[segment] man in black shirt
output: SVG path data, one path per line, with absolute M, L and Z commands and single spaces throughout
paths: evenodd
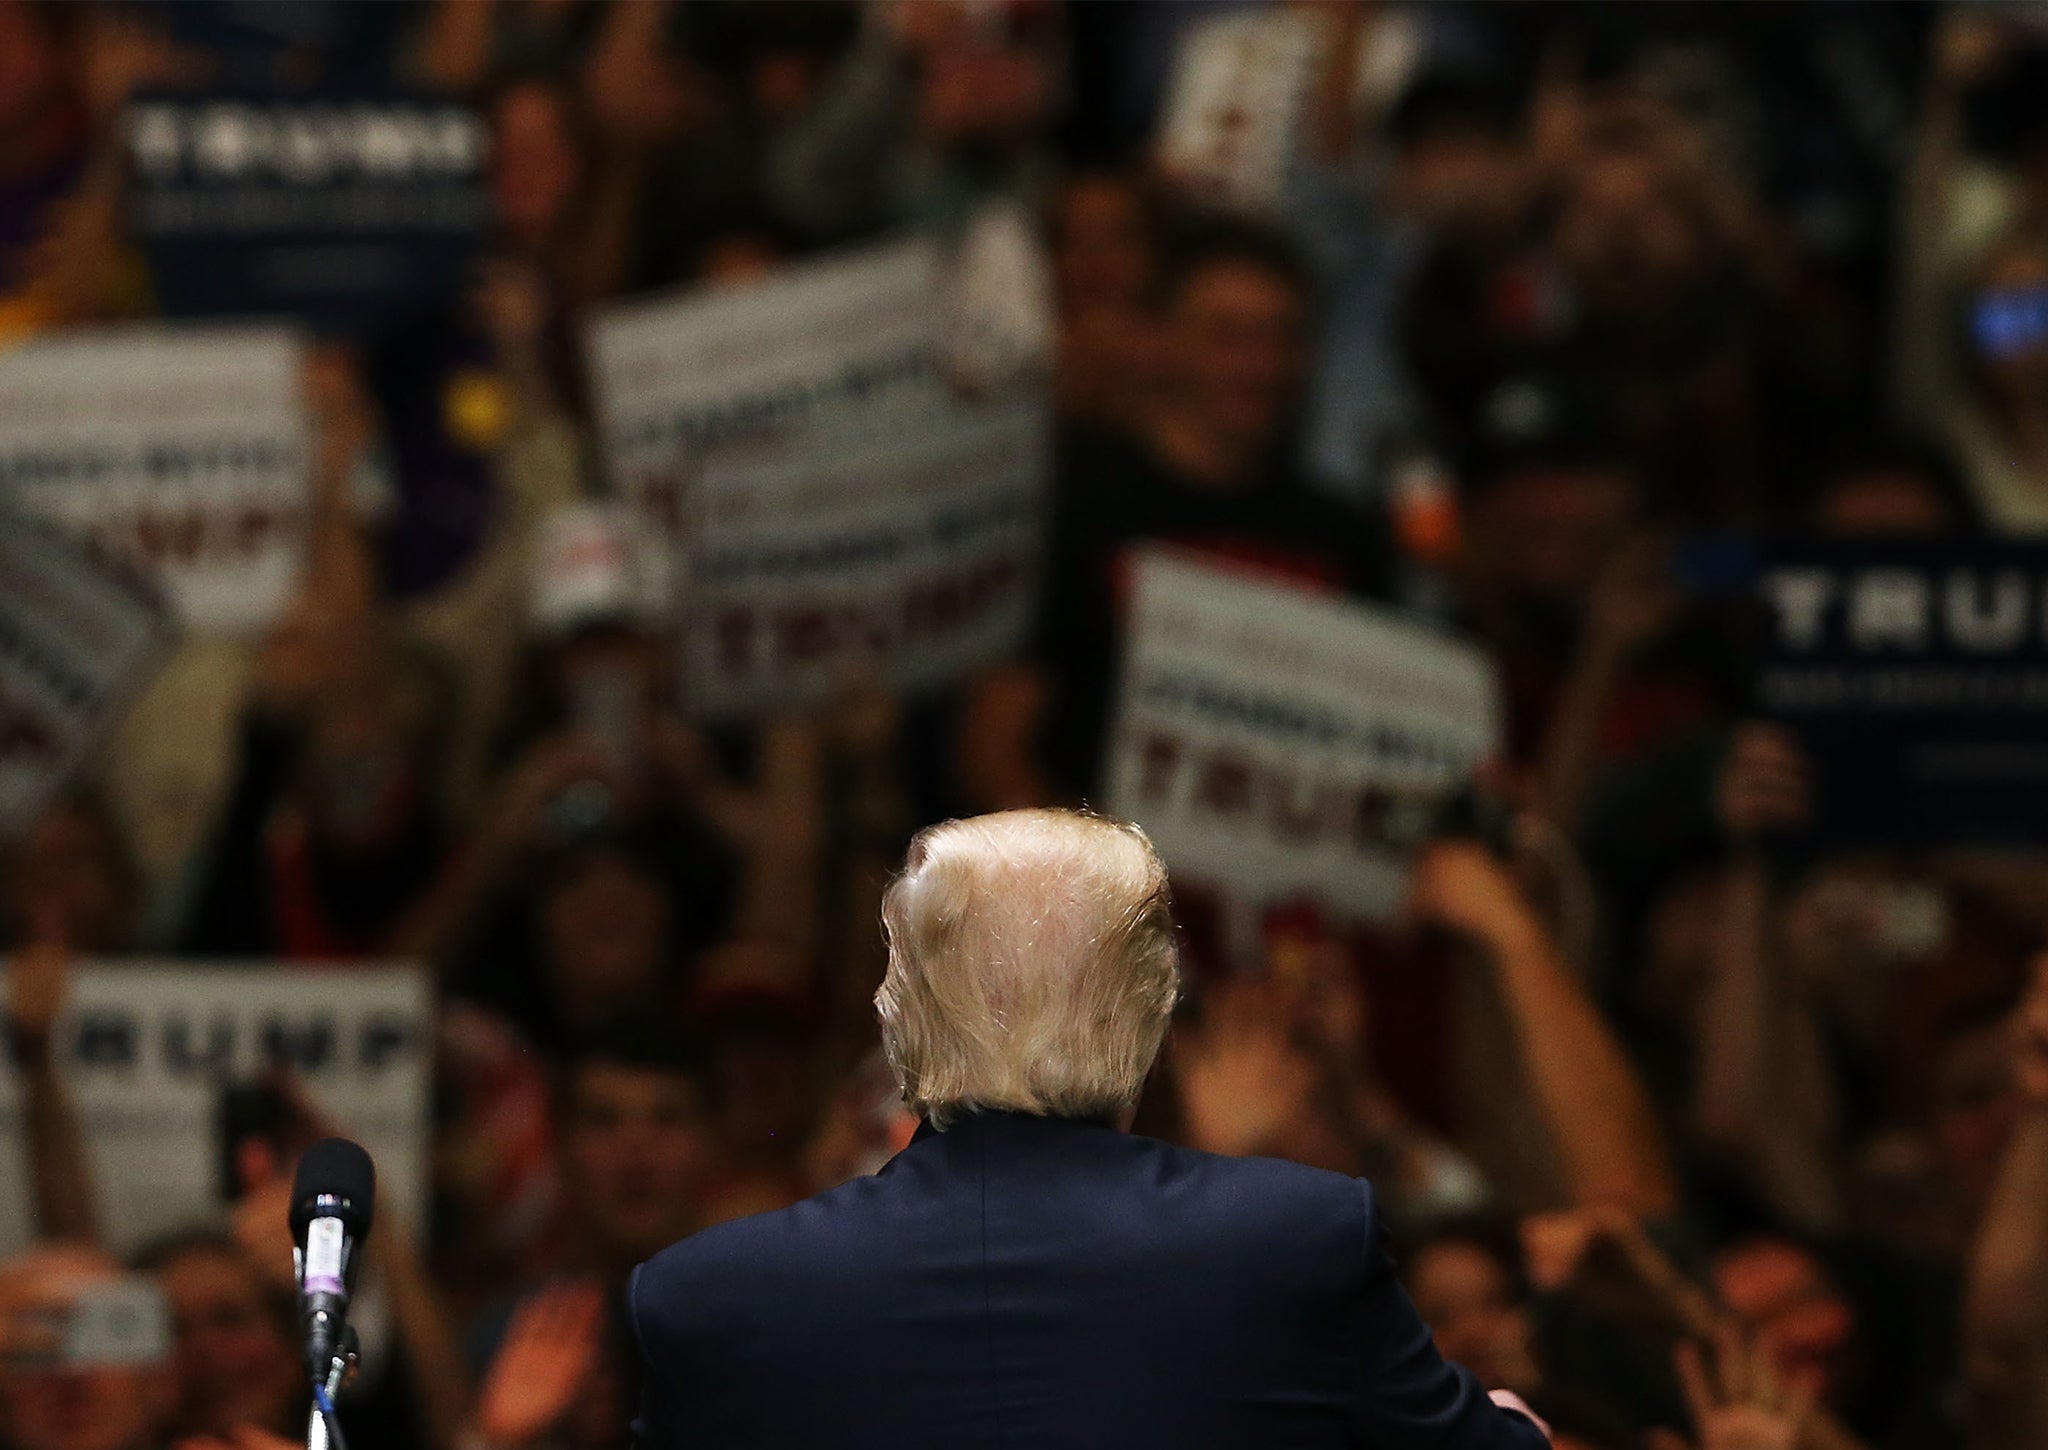
M 1291 434 L 1306 361 L 1304 339 L 1310 284 L 1297 258 L 1272 234 L 1242 222 L 1207 221 L 1167 240 L 1153 290 L 1154 386 L 1137 425 L 1127 433 L 1073 427 L 1061 440 L 1043 600 L 1031 657 L 991 671 L 971 691 L 958 755 L 963 782 L 976 807 L 999 808 L 1084 798 L 1097 789 L 1114 688 L 1124 590 L 1135 544 L 1167 544 L 1261 576 L 1350 593 L 1375 591 L 1387 574 L 1382 530 L 1336 500 L 1310 491 L 1294 469 Z

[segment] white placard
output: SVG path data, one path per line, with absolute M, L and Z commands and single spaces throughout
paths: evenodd
M 418 1225 L 425 1207 L 432 1044 L 431 991 L 425 972 L 411 967 L 282 967 L 267 963 L 212 965 L 166 960 L 80 963 L 75 969 L 71 1005 L 55 1039 L 61 1068 L 80 1114 L 110 1247 L 125 1254 L 154 1237 L 220 1221 L 220 1103 L 224 1085 L 257 1080 L 269 1060 L 283 1059 L 339 1131 L 364 1145 L 375 1162 L 380 1216 L 392 1211 Z M 12 1065 L 0 1066 L 0 1256 L 21 1247 L 31 1236 L 31 1200 L 20 1084 Z
M 959 381 L 952 330 L 965 324 L 943 251 L 928 240 L 907 240 L 804 265 L 746 291 L 688 294 L 612 308 L 592 327 L 592 368 L 612 482 L 619 495 L 670 541 L 670 596 L 679 598 L 686 703 L 701 715 L 739 715 L 817 706 L 852 668 L 907 691 L 939 686 L 1021 643 L 1031 613 L 1046 510 L 1048 411 L 1042 369 L 1016 349 L 990 346 L 990 314 L 972 309 L 974 386 Z M 991 376 L 990 359 L 1007 357 L 1016 365 Z
M 90 537 L 159 580 L 188 629 L 239 635 L 272 621 L 296 580 L 304 555 L 308 520 L 307 419 L 302 393 L 303 343 L 295 333 L 278 327 L 133 327 L 72 332 L 0 352 L 0 501 Z
M 1493 669 L 1477 648 L 1374 608 L 1250 578 L 1154 548 L 1137 559 L 1110 769 L 1110 809 L 1145 826 L 1174 875 L 1256 908 L 1300 897 L 1361 919 L 1383 918 L 1398 908 L 1413 848 L 1499 740 L 1499 709 Z
M 1156 144 L 1159 162 L 1180 184 L 1216 204 L 1262 213 L 1274 211 L 1284 198 L 1301 143 L 1305 110 L 1330 33 L 1329 16 L 1297 6 L 1220 14 L 1192 26 L 1179 41 Z
M 40 521 L 0 509 L 0 839 L 20 834 L 62 786 L 135 690 L 145 683 L 172 631 L 163 600 L 139 580 Z

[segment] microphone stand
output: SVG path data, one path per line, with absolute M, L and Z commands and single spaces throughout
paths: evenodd
M 349 1450 L 342 1432 L 334 1408 L 334 1399 L 347 1375 L 358 1361 L 358 1343 L 353 1326 L 344 1325 L 324 1383 L 316 1381 L 313 1386 L 314 1403 L 309 1415 L 306 1443 L 308 1450 Z

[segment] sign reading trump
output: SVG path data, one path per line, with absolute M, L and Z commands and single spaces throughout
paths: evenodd
M 21 834 L 66 781 L 155 665 L 172 632 L 162 600 L 141 580 L 41 522 L 0 509 L 0 838 Z
M 481 116 L 453 100 L 390 94 L 156 96 L 135 101 L 124 114 L 129 221 L 146 254 L 163 311 L 172 316 L 297 316 L 328 332 L 362 335 L 438 303 L 457 286 L 491 216 L 484 176 L 490 137 Z
M 133 327 L 65 334 L 0 353 L 0 502 L 84 536 L 159 580 L 188 629 L 233 634 L 257 630 L 273 618 L 298 577 L 308 525 L 307 422 L 302 396 L 302 344 L 294 332 L 268 327 Z
M 1478 649 L 1372 607 L 1249 578 L 1155 548 L 1139 557 L 1134 579 L 1111 765 L 1110 807 L 1145 827 L 1176 876 L 1217 888 L 1254 909 L 1301 897 L 1361 919 L 1386 918 L 1400 903 L 1411 857 L 1499 739 L 1499 709 L 1492 669 Z
M 260 962 L 218 966 L 178 962 L 93 962 L 73 967 L 70 1006 L 53 1039 L 56 1064 L 75 1103 L 111 1247 L 128 1252 L 152 1238 L 216 1221 L 222 1212 L 222 1095 L 229 1086 L 256 1081 L 273 1063 L 288 1069 L 338 1130 L 365 1144 L 375 1158 L 381 1198 L 409 1216 L 424 1212 L 432 994 L 423 971 L 400 967 L 299 969 Z M 30 1174 L 20 1079 L 0 1064 L 0 1255 L 32 1239 Z
M 2048 546 L 1976 541 L 1780 547 L 1761 577 L 1767 651 L 1756 682 L 1759 708 L 1798 732 L 1814 770 L 1817 822 L 1831 835 L 1858 841 L 1933 844 L 2039 844 L 2048 839 Z
M 669 542 L 670 592 L 682 601 L 681 649 L 687 704 L 700 715 L 733 716 L 819 705 L 855 669 L 912 693 L 945 684 L 1018 644 L 1031 616 L 1047 484 L 1045 389 L 1038 359 L 988 346 L 988 318 L 961 318 L 947 256 L 936 244 L 916 239 L 804 265 L 746 291 L 693 294 L 614 308 L 593 327 L 591 356 L 613 485 Z M 967 365 L 961 337 L 997 366 Z

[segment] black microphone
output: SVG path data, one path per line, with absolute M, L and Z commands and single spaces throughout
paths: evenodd
M 371 1227 L 374 1195 L 374 1169 L 370 1157 L 360 1145 L 346 1139 L 332 1138 L 313 1144 L 301 1158 L 292 1186 L 290 1222 L 295 1241 L 295 1272 L 299 1285 L 306 1369 L 316 1385 L 325 1385 L 341 1340 L 360 1256 Z

